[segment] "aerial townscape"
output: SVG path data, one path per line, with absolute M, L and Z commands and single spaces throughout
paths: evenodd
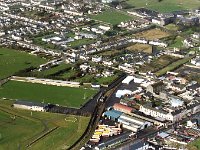
M 0 150 L 200 150 L 200 0 L 0 0 Z

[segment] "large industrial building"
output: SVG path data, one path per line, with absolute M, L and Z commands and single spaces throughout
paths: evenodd
M 134 132 L 136 132 L 140 130 L 144 129 L 150 126 L 151 124 L 151 123 L 135 117 L 124 114 L 123 114 L 118 118 L 118 122 L 123 124 L 123 128 L 125 128 L 130 130 Z

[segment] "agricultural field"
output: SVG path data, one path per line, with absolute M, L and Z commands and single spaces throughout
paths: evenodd
M 60 87 L 56 86 L 39 84 L 33 83 L 29 83 L 17 81 L 9 81 L 0 88 L 0 97 L 2 98 L 4 97 L 10 99 L 18 99 L 30 101 L 35 102 L 42 102 L 46 103 L 57 104 L 65 106 L 72 107 L 80 108 L 82 104 L 86 103 L 97 91 L 93 89 L 76 88 L 70 87 Z
M 31 112 L 26 110 L 16 109 L 11 107 L 12 101 L 0 100 L 0 121 L 1 119 L 0 126 L 0 149 L 6 149 L 10 150 L 19 149 L 26 149 L 26 145 L 30 144 L 29 150 L 47 149 L 54 150 L 66 149 L 78 140 L 78 139 L 84 132 L 89 122 L 90 117 L 75 116 L 71 115 L 66 115 L 41 112 Z M 38 139 L 42 136 L 45 136 L 40 139 Z M 37 141 L 32 144 L 33 141 Z
M 156 0 L 129 0 L 126 2 L 135 8 L 139 8 L 144 7 L 153 10 L 163 13 L 176 11 L 179 10 L 194 9 L 199 7 L 199 0 L 163 0 L 159 2 Z
M 147 71 L 155 72 L 163 68 L 177 60 L 178 60 L 178 58 L 171 56 L 167 55 L 163 55 L 158 58 L 154 58 L 154 60 L 153 60 L 149 63 L 147 63 L 140 67 L 140 71 L 143 72 L 149 72 Z
M 138 37 L 144 38 L 150 40 L 152 40 L 164 38 L 170 36 L 170 33 L 165 32 L 160 30 L 161 29 L 156 28 L 155 29 L 151 29 L 146 31 L 140 32 L 136 34 L 132 35 L 135 37 L 140 38 Z
M 133 17 L 127 15 L 113 9 L 111 10 L 107 10 L 101 13 L 102 14 L 92 15 L 90 16 L 92 19 L 101 21 L 107 23 L 114 25 L 116 25 L 122 22 L 127 21 L 133 19 Z
M 0 79 L 5 78 L 12 75 L 21 70 L 31 67 L 31 66 L 36 67 L 40 65 L 41 64 L 45 63 L 48 60 L 43 59 L 39 57 L 28 54 L 28 53 L 15 50 L 7 48 L 0 48 Z
M 140 44 L 136 43 L 138 44 L 134 44 L 128 47 L 127 48 L 128 51 L 132 52 L 136 52 L 136 51 L 140 52 L 149 53 L 151 54 L 153 50 L 151 45 L 145 44 Z

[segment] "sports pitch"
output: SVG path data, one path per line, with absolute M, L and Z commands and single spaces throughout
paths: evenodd
M 199 0 L 163 0 L 159 2 L 157 1 L 159 0 L 128 0 L 127 3 L 136 8 L 140 8 L 143 7 L 157 11 L 163 13 L 167 12 L 171 12 L 179 10 L 196 9 L 200 6 L 200 4 Z
M 116 25 L 120 23 L 126 21 L 131 20 L 134 18 L 132 17 L 117 11 L 113 9 L 110 10 L 107 10 L 101 13 L 96 15 L 92 15 L 90 16 L 92 19 L 101 21 L 107 23 L 114 25 Z
M 54 104 L 58 104 L 64 106 L 80 108 L 80 106 L 88 101 L 97 91 L 93 89 L 76 88 L 70 87 L 61 87 L 50 85 L 46 85 L 33 83 L 29 83 L 17 81 L 9 81 L 0 88 L 0 98 L 17 99 L 25 100 L 33 102 L 41 102 Z
M 24 110 L 19 109 L 15 109 L 11 107 L 12 101 L 0 100 L 0 150 L 4 150 L 6 149 L 10 150 L 21 149 L 27 149 L 27 147 L 25 146 L 30 145 L 28 149 L 33 150 L 43 149 L 56 150 L 65 149 L 69 148 L 72 144 L 76 142 L 84 132 L 88 124 L 90 117 L 86 117 L 67 115 L 39 112 L 32 112 Z M 39 137 L 44 136 L 41 138 Z

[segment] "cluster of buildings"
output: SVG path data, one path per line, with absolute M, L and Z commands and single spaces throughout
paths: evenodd
M 128 13 L 142 18 L 148 20 L 153 23 L 156 24 L 163 26 L 164 26 L 171 23 L 175 23 L 177 20 L 177 19 L 181 22 L 185 24 L 198 24 L 200 23 L 199 16 L 199 10 L 192 11 L 186 10 L 181 11 L 177 11 L 170 13 L 159 13 L 155 11 L 144 8 L 140 8 L 132 11 L 128 11 Z
M 178 125 L 173 128 L 173 129 L 165 131 L 166 132 L 158 132 L 157 135 L 152 138 L 148 139 L 148 143 L 151 145 L 154 145 L 161 149 L 185 149 L 189 148 L 187 146 L 188 143 L 193 141 L 200 136 L 199 121 L 199 116 L 197 116 L 188 121 L 187 122 L 185 125 Z
M 191 35 L 183 41 L 184 46 L 188 48 L 190 48 L 199 47 L 200 49 L 200 43 L 199 45 L 200 41 L 200 33 L 196 33 L 198 32 L 195 33 Z
M 122 82 L 121 88 L 116 91 L 115 96 L 119 103 L 112 106 L 114 110 L 113 114 L 115 114 L 115 111 L 119 111 L 133 116 L 138 116 L 139 114 L 145 118 L 149 121 L 148 116 L 153 120 L 155 120 L 155 122 L 152 121 L 151 123 L 155 123 L 160 122 L 160 126 L 166 126 L 172 123 L 178 122 L 189 115 L 196 114 L 200 109 L 200 98 L 199 100 L 200 91 L 198 83 L 192 83 L 188 82 L 183 78 L 168 74 L 168 76 L 163 78 L 158 81 L 153 80 L 147 76 L 146 77 L 134 76 L 127 76 Z M 105 111 L 104 115 L 111 112 L 109 111 L 106 113 Z M 135 86 L 135 88 L 131 88 L 131 86 Z M 106 117 L 112 118 L 110 115 Z
M 150 26 L 150 22 L 146 20 L 131 20 L 133 21 L 121 22 L 118 26 L 118 27 L 123 28 L 130 30 L 142 29 L 146 28 Z

